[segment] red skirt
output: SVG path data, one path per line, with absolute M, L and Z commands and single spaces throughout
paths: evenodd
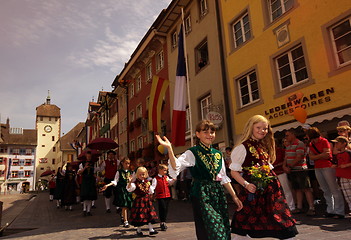
M 143 196 L 137 196 L 134 200 L 133 205 L 131 209 L 130 222 L 130 224 L 137 227 L 137 226 L 141 226 L 145 225 L 149 223 L 154 223 L 158 219 L 157 214 L 153 205 L 151 201 L 150 196 L 148 193 L 147 195 Z
M 239 198 L 243 203 L 243 209 L 238 212 L 235 212 L 233 218 L 231 228 L 232 226 L 232 233 L 235 233 L 239 235 L 248 235 L 251 237 L 272 237 L 282 239 L 293 237 L 298 234 L 295 224 L 295 218 L 294 220 L 288 207 L 279 182 L 276 178 L 273 182 L 269 184 L 263 192 L 256 192 L 253 197 L 249 196 L 249 192 L 243 188 L 239 194 Z

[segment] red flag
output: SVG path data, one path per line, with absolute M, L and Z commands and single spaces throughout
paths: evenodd
M 186 69 L 184 49 L 183 26 L 181 25 L 180 31 L 178 37 L 178 58 L 176 78 L 175 85 L 174 100 L 174 104 L 172 118 L 172 143 L 176 146 L 185 146 L 186 117 Z

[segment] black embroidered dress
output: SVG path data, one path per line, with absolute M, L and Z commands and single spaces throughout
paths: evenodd
M 206 239 L 203 233 L 204 231 L 207 239 L 225 240 L 230 239 L 230 229 L 227 203 L 223 187 L 220 181 L 223 179 L 218 179 L 218 174 L 222 168 L 223 160 L 221 152 L 213 148 L 209 148 L 201 143 L 200 144 L 189 149 L 195 157 L 195 165 L 190 168 L 193 179 L 192 189 L 190 194 L 193 200 L 194 215 L 198 240 L 199 239 Z M 196 208 L 200 208 L 198 212 Z
M 298 233 L 296 229 L 295 222 L 287 205 L 280 183 L 276 177 L 265 189 L 256 191 L 253 198 L 249 197 L 250 193 L 246 189 L 242 188 L 238 196 L 244 206 L 242 210 L 234 213 L 232 223 L 231 225 L 233 233 L 244 236 L 249 235 L 250 237 L 257 238 L 271 237 L 281 239 L 292 238 Z M 246 156 L 242 165 L 243 169 L 243 177 L 246 181 L 251 182 L 248 170 L 244 169 L 246 167 L 250 167 L 255 164 L 268 165 L 269 156 L 268 156 L 267 152 L 257 140 L 250 139 L 242 143 L 246 151 Z M 271 170 L 270 174 L 275 175 Z
M 132 204 L 132 193 L 128 192 L 126 188 L 128 181 L 129 176 L 133 175 L 132 174 L 132 171 L 128 170 L 124 170 L 120 169 L 122 170 L 118 170 L 119 174 L 119 177 L 116 188 L 116 194 L 113 204 L 119 207 L 124 207 L 131 208 Z

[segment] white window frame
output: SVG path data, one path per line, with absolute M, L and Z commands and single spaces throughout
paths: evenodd
M 191 16 L 190 14 L 185 18 L 184 22 L 185 28 L 184 26 L 185 32 L 185 34 L 189 34 L 191 31 L 192 30 L 191 25 Z
M 28 155 L 32 155 L 32 149 L 28 148 L 26 149 L 26 153 L 24 154 Z
M 347 46 L 342 49 L 338 51 L 337 48 L 336 41 L 341 38 L 351 34 L 351 30 L 345 34 L 344 34 L 336 39 L 333 33 L 333 29 L 334 29 L 342 24 L 347 21 L 348 21 L 351 27 L 351 16 L 349 16 L 349 17 L 340 21 L 329 28 L 329 32 L 331 37 L 332 42 L 333 54 L 336 62 L 336 66 L 339 67 L 343 67 L 343 66 L 351 64 L 351 59 L 342 63 L 340 63 L 339 53 L 346 50 L 351 48 L 351 45 Z
M 239 19 L 232 24 L 233 37 L 235 49 L 236 48 L 240 46 L 246 42 L 246 41 L 252 37 L 251 30 L 251 28 L 249 16 L 248 12 L 246 11 Z M 240 30 L 242 34 L 241 37 L 242 37 L 242 41 L 239 45 L 238 40 L 236 37 L 235 25 L 239 24 L 238 23 L 240 24 Z M 248 22 L 245 24 L 249 24 L 249 30 L 245 32 L 244 23 L 244 19 L 247 15 L 248 19 Z M 246 34 L 248 33 L 250 34 L 247 38 Z
M 152 65 L 150 62 L 146 67 L 146 80 L 147 82 L 151 82 L 152 80 Z
M 143 136 L 138 136 L 137 141 L 137 145 L 138 149 L 142 149 L 143 147 Z
M 164 53 L 162 49 L 156 56 L 156 71 L 161 71 L 159 70 L 163 69 L 164 65 Z
M 130 110 L 130 114 L 129 117 L 130 115 L 129 119 L 130 124 L 131 123 L 135 121 L 135 113 L 133 109 L 131 112 Z
M 269 13 L 269 17 L 271 22 L 273 22 L 282 15 L 293 7 L 294 3 L 295 0 L 271 0 L 267 0 L 267 2 Z M 274 1 L 280 3 L 280 8 L 282 9 L 282 13 L 278 16 L 276 16 L 273 20 L 273 13 L 272 6 L 271 2 Z M 291 7 L 287 9 L 286 8 L 285 3 L 289 2 L 290 1 L 291 1 Z M 279 9 L 278 7 L 277 9 Z
M 199 0 L 200 14 L 200 18 L 204 17 L 208 12 L 207 0 Z
M 140 102 L 140 104 L 136 106 L 136 118 L 142 118 L 143 114 L 142 109 L 142 105 Z
M 300 84 L 308 81 L 310 76 L 309 77 L 309 72 L 307 68 L 307 64 L 303 47 L 302 48 L 302 44 L 298 44 L 300 45 L 297 45 L 293 48 L 281 54 L 274 59 L 275 63 L 276 69 L 277 78 L 279 82 L 279 87 L 281 91 L 285 90 Z M 296 72 L 302 69 L 303 68 L 301 68 L 296 71 L 294 65 L 294 61 L 298 60 L 297 59 L 293 59 L 292 55 L 292 51 L 293 51 L 301 46 L 303 54 L 302 57 L 304 58 L 305 66 L 304 68 L 306 68 L 307 78 L 298 82 L 297 83 L 296 76 Z M 292 84 L 284 88 L 282 87 L 282 83 L 279 68 L 280 70 L 278 63 L 278 59 L 286 55 L 287 55 L 288 55 L 289 64 L 291 77 L 292 77 Z M 301 58 L 300 56 L 299 60 Z
M 134 83 L 132 83 L 131 85 L 130 83 L 129 90 L 129 96 L 130 94 L 129 98 L 133 98 L 135 94 L 134 89 Z
M 243 107 L 244 107 L 257 102 L 260 100 L 260 95 L 258 83 L 257 74 L 256 71 L 252 71 L 247 74 L 241 77 L 236 80 L 237 84 L 238 93 L 240 100 L 240 106 Z M 246 85 L 248 88 L 249 102 L 245 104 L 244 104 L 242 100 L 243 96 L 241 90 L 240 81 L 242 80 L 246 80 Z M 255 80 L 257 82 L 257 86 L 258 98 L 254 100 L 252 86 L 253 82 L 251 82 L 251 78 L 249 77 L 253 74 L 257 75 Z
M 139 75 L 136 79 L 136 92 L 139 92 L 141 90 L 142 86 L 142 82 L 141 75 Z
M 135 140 L 131 140 L 130 143 L 130 151 L 133 152 L 135 151 Z
M 172 49 L 175 49 L 177 47 L 178 41 L 178 36 L 177 31 L 174 31 L 172 34 L 171 41 L 171 45 Z
M 205 40 L 200 43 L 195 49 L 195 54 L 196 68 L 196 72 L 198 72 L 202 69 L 207 65 L 209 64 L 209 57 L 208 42 L 206 38 Z M 201 68 L 199 66 L 200 59 L 202 59 L 201 51 L 202 53 L 201 49 L 204 48 L 205 44 L 207 47 L 207 59 L 203 59 L 203 60 L 207 60 L 204 62 L 206 62 L 205 66 Z
M 14 149 L 13 150 L 13 155 L 19 155 L 20 153 L 20 149 L 16 148 Z
M 200 105 L 201 119 L 206 119 L 206 116 L 207 114 L 210 110 L 210 108 L 212 104 L 212 99 L 211 94 L 208 94 L 208 95 L 201 99 L 200 100 Z

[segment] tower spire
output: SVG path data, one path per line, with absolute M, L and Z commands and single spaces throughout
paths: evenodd
M 48 90 L 48 95 L 46 99 L 46 104 L 49 105 L 50 105 L 51 98 L 50 97 L 50 90 Z

